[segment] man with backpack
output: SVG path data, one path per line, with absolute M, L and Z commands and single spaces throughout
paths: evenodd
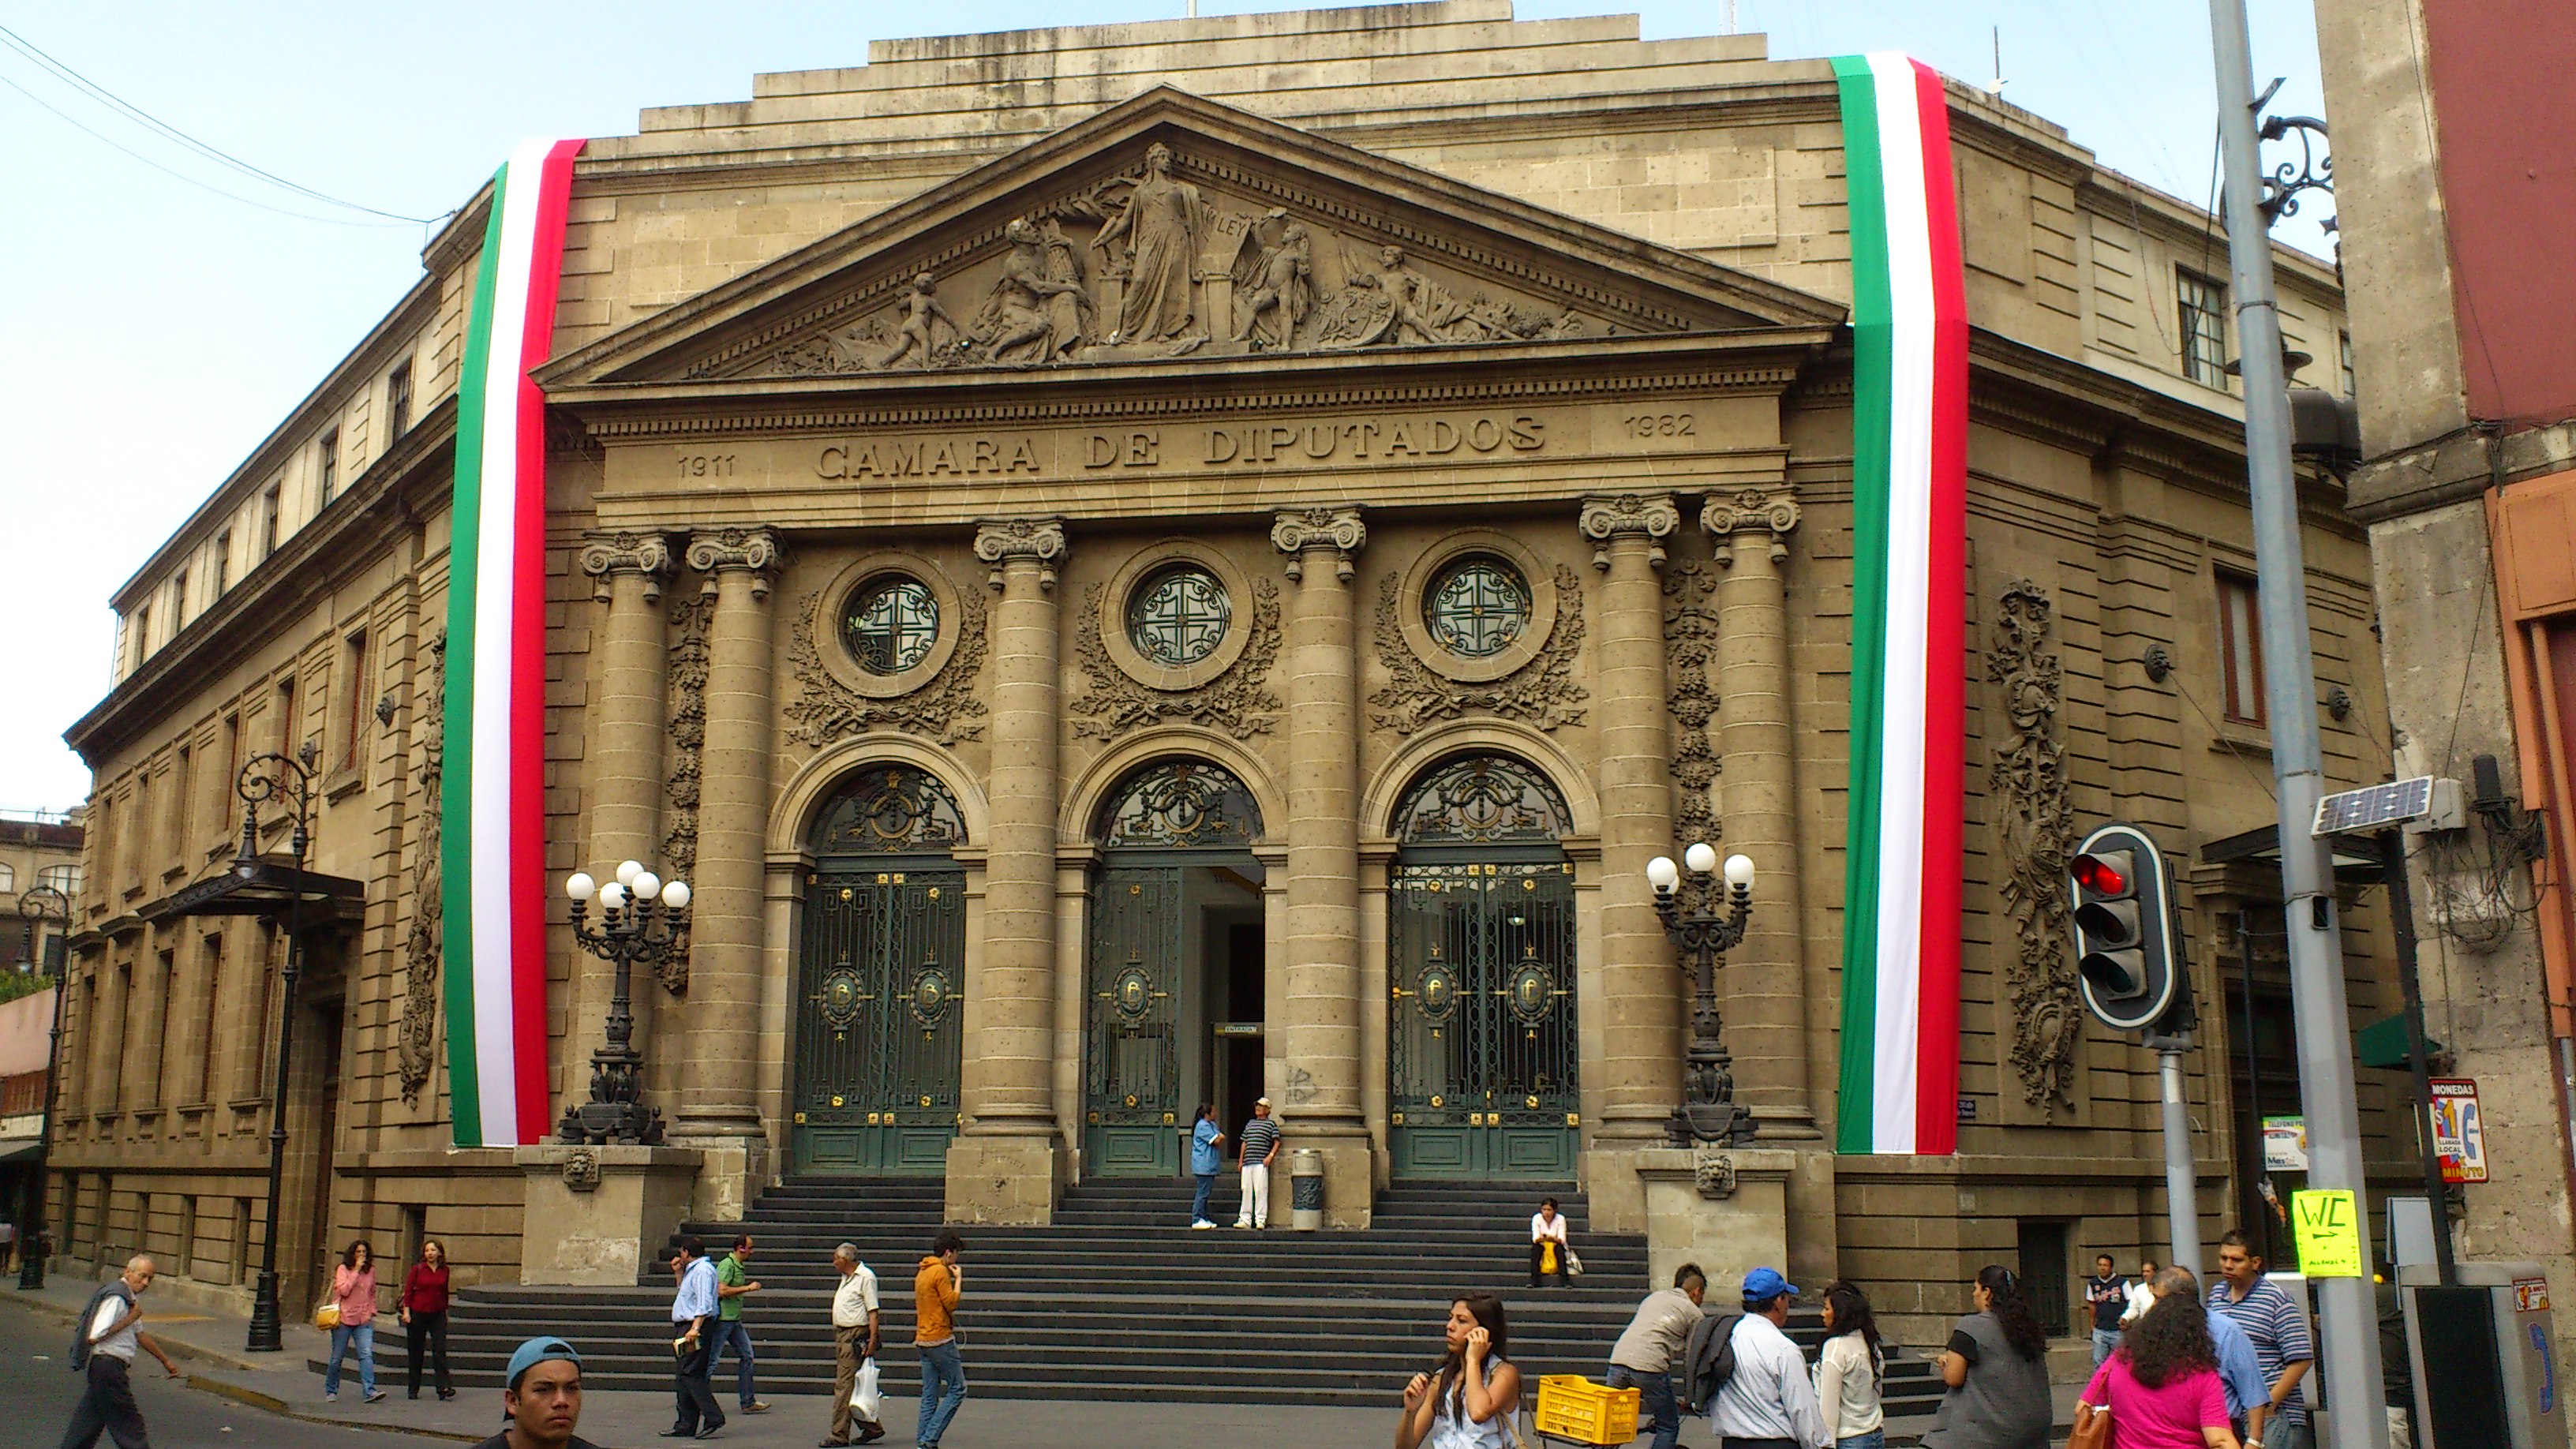
M 138 1254 L 128 1260 L 120 1277 L 105 1284 L 91 1297 L 77 1324 L 70 1356 L 72 1369 L 86 1374 L 86 1387 L 62 1441 L 62 1449 L 93 1449 L 104 1432 L 121 1449 L 148 1449 L 148 1432 L 128 1378 L 131 1362 L 138 1347 L 152 1354 L 172 1379 L 182 1377 L 179 1369 L 151 1336 L 138 1330 L 142 1314 L 138 1300 L 154 1279 L 157 1267 L 149 1256 Z
M 1803 1354 L 1784 1332 L 1792 1301 L 1800 1290 L 1772 1267 L 1758 1267 L 1746 1276 L 1741 1291 L 1742 1313 L 1709 1316 L 1691 1334 L 1687 1355 L 1690 1402 L 1705 1406 L 1722 1449 L 1833 1449 Z

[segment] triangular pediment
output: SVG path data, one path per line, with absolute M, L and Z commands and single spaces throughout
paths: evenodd
M 620 384 L 701 385 L 776 379 L 850 380 L 952 371 L 1057 369 L 1180 358 L 1259 358 L 1835 324 L 1841 305 L 1162 86 L 548 364 L 537 377 L 551 391 Z

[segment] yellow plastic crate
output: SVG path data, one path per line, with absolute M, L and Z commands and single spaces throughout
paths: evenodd
M 1636 1388 L 1616 1389 L 1573 1375 L 1541 1376 L 1535 1420 L 1540 1433 L 1589 1445 L 1625 1445 L 1636 1437 L 1642 1392 Z

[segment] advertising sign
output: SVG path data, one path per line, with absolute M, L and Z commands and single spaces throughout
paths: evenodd
M 2481 1114 L 2474 1079 L 2433 1077 L 2430 1081 L 2432 1123 L 2436 1150 L 2446 1184 L 2483 1184 L 2489 1180 Z
M 2263 1163 L 2267 1171 L 2307 1171 L 2309 1167 L 2306 1136 L 2303 1116 L 2267 1116 L 2262 1121 Z

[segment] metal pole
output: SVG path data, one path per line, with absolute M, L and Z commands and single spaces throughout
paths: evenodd
M 2417 1102 L 2416 1115 L 2425 1188 L 2432 1215 L 2439 1283 L 2449 1287 L 2457 1282 L 2446 1186 L 2433 1129 L 2427 1040 L 2417 957 L 2417 939 L 2413 920 L 2403 830 L 2391 828 L 2380 832 L 2380 845 L 2387 881 L 2407 1032 L 2409 1063 Z
M 287 956 L 282 978 L 279 1037 L 271 1104 L 266 1225 L 262 1258 L 245 1344 L 247 1352 L 283 1351 L 278 1251 L 281 1222 L 288 1083 L 295 1022 L 294 1001 L 301 963 L 301 903 L 305 888 L 304 865 L 308 844 L 309 772 L 299 761 L 268 754 L 244 766 L 240 792 L 248 803 L 238 861 L 245 870 L 256 860 L 256 800 L 273 796 L 289 787 L 288 771 L 293 771 L 293 824 L 289 841 L 292 868 L 287 915 Z M 277 774 L 255 779 L 253 772 L 273 759 Z M 301 753 L 310 757 L 310 745 Z
M 37 1159 L 20 1237 L 21 1261 L 18 1287 L 25 1292 L 43 1290 L 47 1266 L 45 1244 L 51 1132 L 54 1124 L 63 1032 L 63 1004 L 67 993 L 67 962 L 59 969 L 42 941 L 42 915 L 32 918 L 30 928 L 37 966 L 51 978 L 55 994 Z M 60 896 L 52 887 L 40 885 L 21 898 L 21 911 L 42 892 Z M 69 920 L 68 899 L 63 897 L 65 925 Z
M 2349 1021 L 2329 847 L 2309 833 L 2323 780 L 2281 337 L 2262 196 L 2245 0 L 2211 0 L 2214 69 L 2225 182 L 2224 199 L 2245 395 L 2246 445 L 2277 802 L 2286 932 L 2313 1189 L 2349 1189 L 2359 1203 L 2366 1191 Z M 2386 1449 L 2385 1403 L 2372 1283 L 2365 1277 L 2316 1279 L 2326 1392 L 2334 1407 L 2334 1449 Z
M 2189 1037 L 2155 1038 L 2160 1062 L 2163 1130 L 2170 1233 L 2169 1265 L 2187 1268 L 2197 1280 L 2201 1273 L 2201 1244 L 2196 1199 L 2196 1177 L 2182 1055 L 2191 1043 Z

